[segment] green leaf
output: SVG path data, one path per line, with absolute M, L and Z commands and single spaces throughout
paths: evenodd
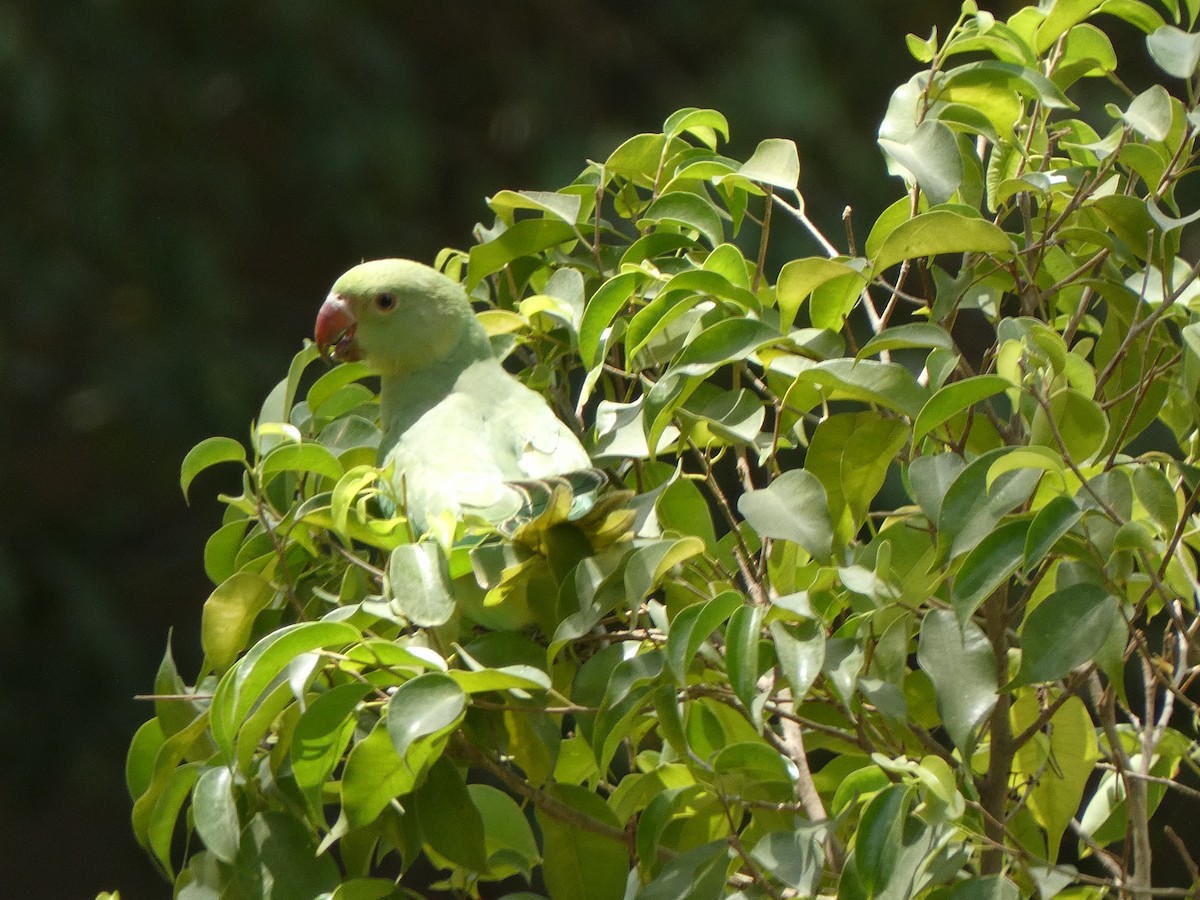
M 841 261 L 819 257 L 810 257 L 790 261 L 784 264 L 779 273 L 776 289 L 776 299 L 780 310 L 781 324 L 784 328 L 791 326 L 803 302 L 820 286 L 840 277 L 850 277 L 856 279 L 862 287 L 867 283 L 860 271 Z
M 989 485 L 989 473 L 995 462 L 1012 451 L 1008 448 L 999 448 L 975 459 L 960 472 L 945 494 L 937 517 L 938 541 L 951 560 L 970 550 L 989 534 L 1005 514 L 1028 499 L 1040 480 L 1042 473 L 1039 469 L 1022 468 L 1003 473 Z
M 1088 395 L 1072 389 L 1065 389 L 1049 398 L 1048 410 L 1039 404 L 1034 413 L 1030 429 L 1030 443 L 1044 446 L 1060 453 L 1064 450 L 1076 464 L 1084 464 L 1103 448 L 1109 427 L 1108 418 L 1098 404 Z M 1052 429 L 1051 420 L 1055 423 Z
M 793 830 L 768 832 L 756 843 L 750 855 L 764 870 L 798 891 L 801 896 L 818 896 L 825 860 L 824 849 L 825 827 L 820 825 L 802 824 Z
M 745 598 L 736 591 L 726 590 L 707 602 L 690 605 L 681 610 L 671 622 L 667 640 L 667 662 L 679 686 L 687 685 L 686 674 L 701 645 L 714 631 L 745 603 Z
M 786 139 L 772 138 L 761 141 L 751 156 L 738 170 L 739 174 L 755 182 L 792 191 L 797 190 L 800 173 L 800 164 L 795 143 Z
M 904 842 L 905 823 L 908 817 L 914 791 L 909 785 L 894 784 L 884 789 L 867 804 L 858 827 L 855 848 L 856 870 L 869 896 L 878 896 L 893 878 Z
M 626 565 L 624 577 L 627 597 L 630 602 L 639 602 L 655 589 L 673 568 L 693 557 L 703 553 L 705 549 L 703 539 L 692 535 L 681 538 L 656 541 L 639 548 L 632 553 Z
M 193 816 L 197 833 L 211 853 L 223 862 L 232 863 L 237 853 L 241 828 L 233 788 L 233 771 L 225 765 L 207 769 L 199 778 L 193 790 Z
M 245 647 L 258 614 L 269 605 L 277 594 L 272 583 L 251 571 L 236 572 L 215 589 L 204 604 L 201 625 L 201 644 L 209 664 L 218 671 L 223 671 L 229 667 Z
M 1001 393 L 1014 386 L 1006 378 L 994 375 L 982 375 L 968 378 L 951 383 L 938 390 L 921 409 L 914 423 L 912 440 L 914 445 L 935 429 L 966 409 L 988 397 Z
M 310 408 L 315 414 L 325 402 L 346 386 L 372 374 L 370 367 L 365 362 L 351 362 L 335 366 L 317 379 L 307 393 L 307 401 Z
M 826 491 L 819 478 L 806 470 L 789 470 L 780 475 L 766 488 L 745 493 L 738 500 L 738 511 L 761 537 L 793 541 L 818 560 L 827 561 L 832 551 L 833 530 Z
M 656 174 L 665 155 L 669 140 L 664 134 L 654 134 L 648 133 L 633 136 L 625 141 L 613 151 L 604 164 L 606 174 L 620 175 L 646 186 L 653 184 Z
M 1073 27 L 1086 19 L 1100 4 L 1102 0 L 1057 0 L 1050 9 L 1049 13 L 1037 31 L 1035 49 L 1040 54 L 1045 53 L 1059 38 Z
M 389 555 L 385 588 L 395 608 L 413 624 L 423 627 L 439 626 L 450 620 L 455 608 L 455 599 L 451 589 L 448 567 L 440 544 L 432 540 L 419 543 L 398 545 Z
M 1159 67 L 1168 74 L 1178 78 L 1189 79 L 1195 74 L 1200 63 L 1200 34 L 1192 34 L 1181 30 L 1173 26 L 1164 25 L 1147 36 L 1146 44 L 1151 56 Z
M 688 132 L 696 137 L 712 150 L 716 150 L 718 134 L 726 141 L 729 137 L 729 127 L 725 115 L 713 109 L 685 108 L 675 112 L 664 121 L 663 134 L 669 139 Z
M 193 753 L 208 754 L 208 743 L 205 732 L 210 720 L 206 712 L 201 712 L 186 726 L 168 737 L 158 745 L 150 769 L 140 772 L 136 781 L 150 781 L 135 801 L 131 817 L 134 834 L 140 846 L 153 852 L 156 844 L 169 856 L 169 845 L 179 811 L 201 769 L 200 765 L 183 764 Z M 163 866 L 170 871 L 169 859 Z M 146 752 L 148 748 L 142 747 L 140 752 Z
M 202 770 L 201 763 L 190 763 L 172 769 L 167 772 L 155 797 L 146 824 L 144 847 L 150 851 L 170 878 L 174 878 L 174 868 L 171 858 L 172 839 L 177 830 L 179 816 Z
M 615 275 L 598 288 L 586 305 L 579 329 L 579 356 L 591 368 L 600 362 L 598 355 L 604 332 L 609 326 L 619 310 L 627 303 L 634 292 L 647 278 L 645 272 L 631 271 Z
M 1056 858 L 1062 837 L 1078 810 L 1099 753 L 1095 727 L 1084 703 L 1076 696 L 1066 698 L 1036 739 L 1025 742 L 1017 751 L 1013 771 L 1028 778 L 1032 784 L 1028 794 L 1028 805 L 1036 821 L 1046 830 L 1050 859 Z M 1019 733 L 1038 719 L 1042 711 L 1035 691 L 1020 692 L 1012 707 L 1013 729 Z
M 214 465 L 225 462 L 246 462 L 246 450 L 241 443 L 232 438 L 224 437 L 211 437 L 202 441 L 191 449 L 185 456 L 181 465 L 180 486 L 186 500 L 190 485 L 196 476 L 202 471 Z
M 622 900 L 630 864 L 627 851 L 623 843 L 559 817 L 551 816 L 535 806 L 535 815 L 543 836 L 543 875 L 549 897 L 553 900 Z M 570 815 L 592 820 L 619 833 L 621 826 L 603 799 L 584 787 L 564 784 L 549 784 L 546 791 L 550 798 L 563 806 Z
M 1146 3 L 1141 0 L 1104 0 L 1097 12 L 1114 15 L 1137 27 L 1145 33 L 1149 34 L 1163 27 L 1165 23 L 1162 17 Z
M 782 340 L 782 335 L 775 329 L 756 319 L 740 317 L 725 319 L 705 329 L 688 343 L 673 364 L 670 371 L 676 375 L 706 377 L 722 365 L 742 360 L 765 345 Z
M 557 219 L 543 218 L 520 220 L 488 242 L 474 246 L 469 252 L 468 272 L 465 287 L 469 292 L 485 278 L 519 258 L 535 254 L 576 238 L 576 232 L 573 226 Z
M 126 786 L 131 798 L 135 800 L 148 790 L 153 778 L 155 760 L 166 738 L 163 728 L 158 719 L 154 718 L 146 721 L 139 727 L 131 741 L 126 760 L 125 771 Z
M 880 273 L 903 260 L 924 258 L 946 253 L 979 253 L 1011 256 L 1014 250 L 1011 239 L 1002 229 L 984 219 L 968 217 L 948 210 L 934 210 L 914 217 L 895 228 L 882 243 L 872 262 L 872 271 Z
M 678 900 L 683 897 L 689 900 L 718 900 L 725 896 L 727 870 L 731 851 L 726 841 L 719 840 L 706 843 L 671 857 L 652 880 L 637 891 L 634 900 Z
M 918 662 L 933 684 L 943 725 L 958 748 L 965 753 L 972 747 L 977 730 L 995 706 L 997 695 L 997 666 L 990 642 L 981 630 L 971 620 L 961 624 L 953 611 L 938 609 L 927 613 L 922 623 L 918 647 Z
M 1162 85 L 1154 85 L 1133 99 L 1123 115 L 1124 121 L 1135 131 L 1152 141 L 1161 141 L 1166 138 L 1171 126 L 1172 112 L 1170 95 Z
M 263 637 L 221 678 L 214 693 L 210 709 L 212 737 L 228 762 L 233 756 L 235 735 L 252 707 L 271 683 L 296 657 L 319 648 L 342 647 L 361 639 L 361 633 L 351 625 L 339 622 L 304 622 L 283 627 Z
M 813 327 L 831 333 L 838 333 L 842 331 L 848 318 L 861 299 L 864 285 L 863 275 L 853 274 L 833 279 L 822 283 L 813 290 L 809 304 L 809 317 Z
M 304 795 L 314 816 L 321 816 L 323 807 L 322 789 L 339 764 L 357 725 L 356 708 L 372 687 L 358 683 L 336 685 L 311 701 L 299 720 L 293 733 L 290 751 L 292 773 L 298 787 Z
M 911 418 L 915 418 L 928 400 L 929 392 L 919 384 L 911 371 L 901 365 L 870 360 L 857 360 L 841 358 L 807 365 L 796 377 L 796 383 L 817 385 L 827 390 L 827 399 L 833 400 L 850 399 L 879 404 L 887 409 L 902 413 Z
M 349 525 L 350 509 L 364 488 L 379 478 L 379 470 L 369 465 L 360 465 L 348 470 L 334 487 L 330 500 L 330 512 L 334 529 L 340 533 L 345 534 Z
M 294 427 L 290 423 L 292 408 L 301 377 L 308 366 L 321 355 L 313 342 L 306 341 L 303 349 L 295 354 L 289 365 L 288 375 L 274 387 L 262 405 L 258 419 L 258 431 L 269 425 L 281 426 L 285 430 L 290 429 L 294 438 L 298 441 Z M 257 435 L 257 446 L 260 453 L 265 454 L 286 439 L 279 431 L 261 433 Z
M 811 620 L 795 623 L 777 620 L 770 623 L 769 628 L 775 642 L 775 650 L 781 671 L 791 688 L 794 701 L 798 703 L 805 697 L 824 665 L 825 653 L 825 632 L 819 622 Z
M 872 502 L 882 486 L 893 460 L 908 438 L 908 428 L 897 419 L 884 418 L 873 412 L 833 414 L 818 425 L 812 437 L 803 468 L 817 477 L 825 488 L 829 514 L 835 535 L 841 543 L 848 543 L 864 521 Z
M 941 121 L 927 119 L 920 124 L 905 141 L 896 141 L 880 137 L 878 142 L 889 160 L 889 169 L 894 174 L 906 175 L 917 184 L 933 204 L 945 203 L 955 194 L 963 180 L 963 165 L 957 139 L 951 129 Z
M 396 753 L 403 759 L 417 740 L 432 735 L 439 736 L 457 728 L 465 715 L 468 697 L 461 687 L 447 674 L 431 671 L 413 678 L 396 688 L 388 704 L 387 729 Z
M 514 665 L 497 668 L 484 668 L 474 671 L 452 669 L 446 673 L 468 694 L 484 693 L 492 691 L 545 691 L 551 688 L 549 678 L 545 672 L 533 666 L 525 665 Z
M 536 191 L 515 191 L 503 190 L 487 200 L 487 204 L 510 227 L 514 222 L 514 211 L 518 209 L 539 211 L 574 226 L 579 220 L 583 200 L 579 194 Z
M 1051 499 L 1035 516 L 1027 532 L 1022 564 L 1027 571 L 1038 565 L 1059 539 L 1069 531 L 1082 516 L 1082 512 L 1070 497 L 1060 495 Z
M 454 764 L 443 755 L 429 769 L 424 782 L 414 793 L 412 804 L 416 812 L 424 842 L 437 854 L 450 862 L 471 872 L 484 873 L 487 867 L 484 825 L 480 812 L 473 804 L 465 782 Z
M 204 552 L 204 562 L 205 572 L 214 585 L 218 585 L 230 578 L 236 570 L 236 558 L 251 522 L 247 519 L 239 519 L 225 523 L 211 535 L 206 542 Z
M 306 472 L 325 477 L 337 482 L 344 474 L 342 466 L 330 450 L 318 443 L 307 442 L 300 444 L 283 444 L 275 448 L 264 457 L 260 470 L 262 482 L 266 484 L 275 476 L 283 472 Z
M 952 352 L 956 350 L 954 342 L 949 333 L 942 326 L 923 323 L 912 323 L 885 329 L 870 339 L 857 354 L 858 360 L 886 351 L 897 349 L 922 348 L 940 348 Z
M 247 900 L 310 900 L 326 891 L 333 891 L 341 881 L 337 864 L 329 854 L 318 855 L 316 845 L 307 827 L 295 818 L 283 812 L 269 810 L 257 813 L 249 822 L 243 832 L 234 869 L 234 885 L 226 893 Z
M 991 84 L 1029 99 L 1035 99 L 1048 109 L 1073 109 L 1077 108 L 1054 82 L 1035 69 L 1015 63 L 996 60 L 987 60 L 979 62 L 968 63 L 947 71 L 945 75 L 946 90 L 963 82 Z
M 479 812 L 483 824 L 489 876 L 499 878 L 519 873 L 527 876 L 540 861 L 540 855 L 530 824 L 521 809 L 511 797 L 494 787 L 482 784 L 468 784 L 467 788 L 471 802 Z
M 719 214 L 710 201 L 705 198 L 687 191 L 672 191 L 661 196 L 647 208 L 638 223 L 638 228 L 644 228 L 648 224 L 657 224 L 668 223 L 697 231 L 714 247 L 724 242 L 724 230 Z
M 945 900 L 1019 900 L 1021 895 L 1017 887 L 1005 877 L 998 875 L 973 877 L 957 882 L 945 896 Z M 1057 892 L 1045 892 L 1039 891 L 1038 895 L 1045 898 L 1054 897 Z M 1072 880 L 1067 876 L 1068 883 Z
M 907 473 L 911 494 L 929 521 L 934 522 L 938 520 L 944 500 L 951 486 L 967 465 L 958 454 L 947 452 L 921 456 L 912 460 Z
M 1132 479 L 1135 496 L 1162 534 L 1167 535 L 1172 534 L 1177 525 L 1179 510 L 1175 490 L 1164 473 L 1152 465 L 1143 464 L 1134 468 Z
M 762 430 L 766 415 L 766 410 L 760 397 L 748 389 L 718 393 L 698 408 L 687 404 L 679 410 L 680 417 L 695 424 L 689 435 L 691 440 L 702 446 L 708 446 L 714 443 L 741 444 L 751 445 Z
M 433 742 L 421 742 L 407 760 L 397 753 L 389 736 L 386 722 L 380 721 L 366 736 L 355 744 L 347 757 L 341 780 L 341 797 L 343 813 L 350 827 L 363 827 L 375 821 L 394 798 L 411 792 L 425 768 L 440 752 Z
M 730 684 L 735 694 L 747 710 L 752 710 L 759 673 L 759 648 L 763 611 L 760 606 L 742 605 L 732 613 L 726 631 L 726 662 Z
M 1014 573 L 1023 562 L 1027 534 L 1030 528 L 1030 519 L 1021 519 L 1005 523 L 989 534 L 967 554 L 955 578 L 951 593 L 951 601 L 960 622 L 966 622 L 985 599 Z
M 1081 582 L 1056 591 L 1047 597 L 1029 613 L 1021 629 L 1022 653 L 1019 672 L 1014 684 L 1029 684 L 1053 681 L 1066 675 L 1073 669 L 1094 659 L 1103 646 L 1115 620 L 1120 614 L 1117 600 L 1099 585 Z

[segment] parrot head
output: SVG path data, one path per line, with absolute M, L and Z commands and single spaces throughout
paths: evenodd
M 444 357 L 463 337 L 468 328 L 478 327 L 465 292 L 457 283 L 432 268 L 409 260 L 385 259 L 360 263 L 337 279 L 318 313 L 314 337 L 321 352 L 341 361 L 363 360 L 381 375 L 394 374 L 419 369 Z

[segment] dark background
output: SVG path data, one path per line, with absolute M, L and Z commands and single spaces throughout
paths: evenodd
M 99 890 L 121 889 L 126 899 L 170 896 L 131 837 L 122 769 L 128 738 L 151 711 L 131 698 L 149 687 L 170 630 L 185 678 L 195 673 L 200 607 L 211 588 L 201 569 L 204 540 L 220 520 L 221 472 L 207 473 L 194 484 L 190 510 L 178 491 L 178 464 L 192 444 L 215 433 L 244 438 L 262 399 L 310 331 L 317 307 L 335 276 L 362 259 L 394 254 L 430 261 L 442 246 L 467 247 L 474 222 L 488 219 L 484 198 L 502 189 L 554 189 L 634 133 L 655 130 L 679 106 L 714 106 L 729 116 L 734 156 L 746 157 L 763 137 L 788 137 L 799 144 L 808 210 L 840 242 L 842 208 L 851 203 L 860 238 L 901 186 L 887 176 L 873 136 L 893 88 L 918 69 L 904 49 L 904 34 L 950 25 L 958 3 L 903 0 L 707 0 L 370 3 L 341 0 L 0 2 L 0 473 L 0 895 L 26 898 L 91 898 Z M 795 252 L 817 252 L 797 236 Z

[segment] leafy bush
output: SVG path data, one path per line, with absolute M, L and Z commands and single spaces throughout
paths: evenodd
M 404 873 L 438 871 L 436 888 L 473 897 L 515 877 L 552 898 L 885 897 L 1150 896 L 1155 884 L 1150 822 L 1167 790 L 1196 799 L 1176 778 L 1198 758 L 1194 739 L 1175 725 L 1198 709 L 1188 694 L 1199 670 L 1195 512 L 1200 489 L 1200 287 L 1179 243 L 1198 214 L 1181 208 L 1183 180 L 1196 162 L 1194 89 L 1200 42 L 1139 0 L 1058 0 L 999 21 L 968 2 L 946 35 L 907 39 L 923 70 L 893 94 L 879 145 L 908 190 L 861 235 L 847 214 L 845 236 L 823 236 L 805 214 L 795 145 L 766 139 L 745 162 L 721 154 L 728 123 L 715 110 L 681 109 L 657 133 L 636 135 L 557 192 L 502 191 L 487 201 L 496 219 L 469 251 L 444 251 L 438 265 L 467 284 L 499 353 L 585 431 L 591 455 L 634 491 L 632 533 L 569 569 L 493 535 L 413 534 L 404 518 L 379 513 L 377 398 L 357 363 L 311 375 L 316 349 L 307 345 L 263 407 L 247 448 L 229 437 L 205 440 L 183 462 L 182 487 L 214 463 L 241 462 L 244 480 L 203 555 L 215 589 L 203 608 L 203 671 L 189 685 L 166 654 L 156 684 L 156 714 L 134 737 L 127 766 L 136 835 L 184 897 L 419 897 Z M 1124 90 L 1104 22 L 1136 25 L 1172 89 Z M 824 252 L 767 271 L 772 242 L 787 229 L 813 238 Z M 1087 122 L 1072 99 L 1090 82 L 1125 91 Z

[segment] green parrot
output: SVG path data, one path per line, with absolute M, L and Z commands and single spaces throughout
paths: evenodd
M 609 543 L 627 529 L 633 514 L 610 515 L 626 498 L 617 495 L 596 500 L 608 477 L 595 467 L 577 437 L 551 410 L 545 399 L 503 369 L 461 286 L 433 268 L 405 259 L 384 259 L 360 263 L 337 279 L 318 313 L 314 334 L 319 349 L 342 361 L 362 360 L 380 376 L 381 437 L 380 466 L 394 466 L 395 493 L 415 528 L 424 531 L 437 516 L 478 517 L 536 549 L 546 550 L 537 536 L 558 523 L 580 523 L 594 548 Z

